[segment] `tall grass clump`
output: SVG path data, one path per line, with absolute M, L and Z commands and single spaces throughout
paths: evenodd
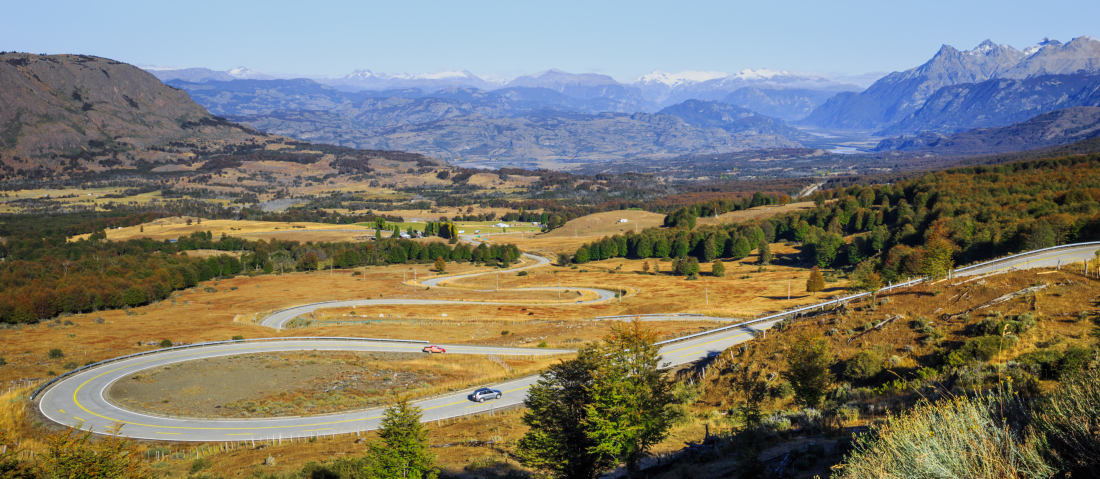
M 934 403 L 923 402 L 904 415 L 896 416 L 856 439 L 854 449 L 838 472 L 840 478 L 914 478 L 927 477 L 950 478 L 1049 478 L 1056 470 L 1045 462 L 1039 442 L 1021 433 L 1007 417 L 1020 413 L 1023 406 L 1016 397 L 993 394 L 973 398 L 958 397 Z
M 1093 477 L 1100 469 L 1100 400 L 1100 376 L 1095 370 L 1065 378 L 1054 393 L 1039 400 L 1035 406 L 1032 418 L 1032 424 L 1035 430 L 1045 435 L 1046 441 L 1049 446 L 1049 456 L 1075 477 Z

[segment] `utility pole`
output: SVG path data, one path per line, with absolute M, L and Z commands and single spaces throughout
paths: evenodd
M 791 282 L 792 281 L 788 280 L 788 300 L 790 300 L 791 292 Z
M 709 306 L 709 288 L 705 288 L 705 291 L 706 305 Z

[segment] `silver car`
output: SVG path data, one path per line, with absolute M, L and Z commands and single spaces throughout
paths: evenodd
M 499 399 L 503 396 L 501 391 L 487 388 L 481 388 L 474 391 L 469 397 L 472 400 L 480 403 L 485 401 L 487 399 Z

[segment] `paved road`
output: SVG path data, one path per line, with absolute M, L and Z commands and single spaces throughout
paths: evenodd
M 998 260 L 989 264 L 956 272 L 956 276 L 968 276 L 1000 272 L 1015 269 L 1027 269 L 1045 267 L 1069 266 L 1079 268 L 1083 260 L 1091 260 L 1096 258 L 1095 252 L 1100 249 L 1100 245 L 1083 245 L 1081 246 L 1057 249 L 1043 252 Z
M 185 419 L 155 416 L 128 410 L 115 405 L 107 399 L 107 391 L 114 382 L 127 379 L 142 371 L 185 361 L 231 355 L 281 351 L 316 350 L 419 352 L 424 343 L 371 342 L 344 340 L 293 340 L 285 341 L 238 343 L 163 352 L 112 363 L 80 373 L 59 383 L 41 396 L 39 408 L 46 417 L 58 423 L 103 432 L 115 422 L 124 422 L 123 435 L 135 438 L 177 441 L 234 441 L 256 439 L 303 437 L 353 432 L 378 428 L 383 410 L 379 409 L 300 418 L 250 419 Z M 527 390 L 538 378 L 530 376 L 492 386 L 504 392 L 503 399 L 476 403 L 468 399 L 471 389 L 415 403 L 423 410 L 423 420 L 428 421 L 482 412 L 521 403 Z M 665 360 L 674 366 L 695 361 L 751 338 L 752 329 L 746 328 L 714 337 L 704 337 L 671 345 L 661 350 Z M 519 355 L 550 355 L 572 352 L 566 350 L 450 345 L 442 344 L 450 354 Z
M 308 314 L 317 309 L 343 307 L 381 305 L 407 305 L 476 304 L 495 305 L 520 304 L 515 302 L 490 302 L 468 301 L 401 299 L 374 299 L 364 300 L 335 301 L 303 305 L 276 312 L 265 319 L 259 324 L 276 329 L 282 329 L 289 322 L 295 318 Z M 436 277 L 420 281 L 422 285 L 430 287 L 446 287 L 446 282 L 472 277 L 505 273 L 512 273 L 549 264 L 549 259 L 524 253 L 524 257 L 536 263 L 504 270 L 473 273 L 458 275 Z M 593 304 L 614 299 L 616 294 L 612 291 L 597 288 L 581 287 L 542 287 L 538 288 L 516 288 L 509 291 L 554 291 L 558 290 L 587 291 L 597 294 L 597 299 L 583 301 L 577 304 Z
M 89 428 L 101 432 L 115 422 L 126 422 L 122 434 L 136 438 L 182 441 L 224 441 L 297 437 L 352 432 L 377 428 L 382 413 L 380 409 L 302 418 L 227 420 L 189 419 L 157 417 L 126 410 L 113 405 L 105 397 L 105 392 L 113 382 L 143 370 L 177 362 L 236 354 L 309 349 L 367 351 L 419 351 L 423 344 L 376 341 L 291 340 L 287 341 L 227 344 L 158 353 L 108 364 L 79 373 L 60 382 L 40 396 L 40 408 L 45 416 L 58 423 Z M 478 404 L 466 399 L 471 390 L 417 402 L 424 412 L 425 421 L 488 411 L 495 408 L 517 404 L 523 401 L 526 389 L 538 378 L 528 377 L 493 386 L 505 392 L 503 399 Z M 753 331 L 766 330 L 773 322 L 764 322 L 670 344 L 660 349 L 665 361 L 673 366 L 693 362 L 717 353 L 751 338 Z M 1012 268 L 1050 267 L 1091 258 L 1100 245 L 1089 245 L 999 260 L 987 265 L 959 271 L 958 276 L 990 273 Z M 449 354 L 529 354 L 540 355 L 561 353 L 563 350 L 445 345 Z M 449 278 L 433 278 L 432 286 Z M 655 320 L 684 317 L 658 317 L 645 318 Z M 528 267 L 536 267 L 548 261 L 544 260 Z M 697 317 L 701 321 L 715 318 Z M 424 304 L 420 303 L 391 303 L 387 304 Z M 328 308 L 336 303 L 324 303 Z

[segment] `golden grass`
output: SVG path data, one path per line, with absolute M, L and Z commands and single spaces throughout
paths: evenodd
M 150 238 L 156 240 L 173 239 L 183 236 L 187 236 L 194 232 L 211 232 L 216 238 L 224 234 L 231 236 L 240 235 L 247 239 L 268 239 L 281 236 L 280 239 L 297 239 L 303 241 L 354 241 L 353 237 L 373 233 L 373 229 L 354 225 L 337 225 L 322 223 L 298 222 L 272 222 L 241 220 L 220 220 L 200 219 L 196 217 L 171 217 L 163 218 L 136 226 L 107 230 L 107 239 L 114 241 L 141 238 Z M 333 238 L 321 237 L 314 233 L 300 230 L 362 230 L 362 233 L 354 232 L 332 232 Z M 88 234 L 73 236 L 71 240 L 87 238 Z M 270 233 L 270 235 L 258 235 L 254 233 Z M 187 220 L 193 221 L 189 226 Z
M 804 202 L 792 203 L 782 206 L 774 205 L 754 207 L 747 210 L 739 210 L 719 215 L 717 219 L 713 217 L 703 217 L 697 219 L 697 225 L 711 225 L 736 223 L 767 218 L 780 214 L 813 209 L 815 205 L 811 200 L 810 202 Z

